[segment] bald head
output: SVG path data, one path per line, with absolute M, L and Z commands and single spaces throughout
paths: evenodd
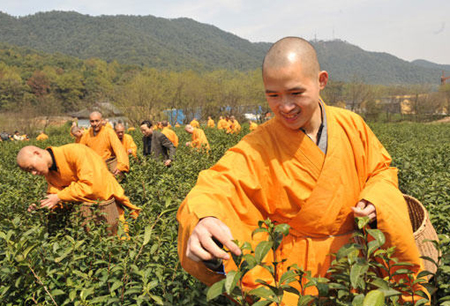
M 35 146 L 26 146 L 19 151 L 17 157 L 17 163 L 19 167 L 23 170 L 31 173 L 34 175 L 44 175 L 48 173 L 49 169 L 52 164 L 52 159 L 50 153 L 46 150 L 39 148 Z
M 307 41 L 301 38 L 295 37 L 286 37 L 274 43 L 265 56 L 263 63 L 263 74 L 268 69 L 279 69 L 287 67 L 294 64 L 300 63 L 302 66 L 303 72 L 311 76 L 317 76 L 320 71 L 320 67 L 314 47 Z
M 90 123 L 93 130 L 95 134 L 99 132 L 102 126 L 102 115 L 100 112 L 96 111 L 95 111 L 90 114 Z
M 97 111 L 94 111 L 90 113 L 90 119 L 95 118 L 97 118 L 101 120 L 102 119 L 102 115 L 101 113 Z
M 162 128 L 163 127 L 167 127 L 168 125 L 168 121 L 166 120 L 165 120 L 161 121 Z
M 190 134 L 192 134 L 194 131 L 194 127 L 192 125 L 188 124 L 185 126 L 185 131 Z
M 119 140 L 121 140 L 122 141 L 124 136 L 125 128 L 123 124 L 119 123 L 117 123 L 114 128 L 117 136 L 118 136 Z

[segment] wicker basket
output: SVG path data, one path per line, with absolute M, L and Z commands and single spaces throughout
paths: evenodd
M 94 217 L 91 208 L 92 203 L 82 203 L 80 210 L 84 219 L 83 226 L 89 231 L 87 224 L 91 219 L 95 218 L 95 223 L 106 222 L 108 225 L 108 232 L 110 236 L 117 234 L 119 214 L 116 203 L 114 198 L 105 201 L 101 201 L 98 205 L 98 212 Z
M 112 173 L 116 170 L 118 164 L 117 159 L 114 155 L 113 157 L 108 158 L 105 162 L 109 171 Z
M 439 240 L 436 232 L 428 217 L 428 213 L 425 208 L 420 202 L 420 201 L 413 197 L 408 195 L 403 195 L 407 203 L 409 215 L 411 222 L 414 234 L 415 241 L 421 256 L 426 256 L 431 258 L 437 262 L 439 256 L 438 252 L 434 246 L 432 242 L 425 242 L 426 239 L 431 240 Z M 428 271 L 435 273 L 437 269 L 435 265 L 431 262 L 427 260 L 423 260 L 424 268 Z

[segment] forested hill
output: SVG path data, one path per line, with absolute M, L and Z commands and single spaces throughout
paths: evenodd
M 259 68 L 263 57 L 270 45 L 269 43 L 252 43 L 233 34 L 225 32 L 214 26 L 203 24 L 187 18 L 167 19 L 150 16 L 104 16 L 94 17 L 73 12 L 62 12 L 54 11 L 17 18 L 0 12 L 0 42 L 23 46 L 50 53 L 58 52 L 84 59 L 94 57 L 109 61 L 116 60 L 122 63 L 181 71 L 189 68 L 198 71 L 224 69 L 247 71 Z M 314 42 L 323 68 L 329 71 L 332 79 L 336 81 L 351 81 L 356 79 L 375 84 L 417 84 L 422 83 L 439 84 L 442 70 L 447 70 L 446 74 L 450 74 L 449 67 L 422 61 L 408 62 L 386 53 L 367 52 L 358 47 L 339 40 Z

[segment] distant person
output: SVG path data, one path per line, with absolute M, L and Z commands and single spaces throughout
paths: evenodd
M 115 198 L 115 204 L 104 207 L 103 211 L 107 214 L 106 219 L 109 225 L 110 234 L 115 235 L 119 221 L 125 222 L 125 208 L 130 210 L 130 214 L 133 218 L 137 217 L 141 209 L 131 203 L 124 193 L 123 189 L 108 170 L 102 158 L 91 149 L 86 146 L 78 144 L 68 144 L 58 147 L 51 147 L 44 149 L 33 146 L 27 146 L 21 149 L 17 156 L 17 163 L 21 169 L 34 175 L 44 176 L 48 183 L 47 196 L 40 202 L 39 206 L 35 204 L 30 205 L 28 209 L 30 211 L 40 208 L 53 209 L 64 206 L 63 202 L 75 202 L 81 205 L 82 212 L 86 217 L 90 215 L 86 210 L 86 206 L 95 205 L 99 201 L 101 206 L 106 201 Z M 117 216 L 118 220 L 113 217 Z
M 190 134 L 191 134 L 191 141 L 186 143 L 186 146 L 189 146 L 198 150 L 204 150 L 208 151 L 210 150 L 210 146 L 206 136 L 203 130 L 199 128 L 194 128 L 194 127 L 190 125 L 186 125 L 185 127 L 185 131 Z
M 213 128 L 215 127 L 215 123 L 213 119 L 212 120 L 211 116 L 208 116 L 207 127 L 209 128 Z
M 87 146 L 91 148 L 103 158 L 111 172 L 115 175 L 120 175 L 125 172 L 129 172 L 129 161 L 128 156 L 122 144 L 119 140 L 116 134 L 112 128 L 106 128 L 102 123 L 102 113 L 95 111 L 90 114 L 90 120 L 91 128 L 85 133 L 84 133 L 79 143 Z
M 171 141 L 162 133 L 154 129 L 154 126 L 151 121 L 146 120 L 141 123 L 140 129 L 143 135 L 143 156 L 151 156 L 157 160 L 162 159 L 165 166 L 169 167 L 173 161 L 175 157 L 175 147 Z
M 121 123 L 117 123 L 114 128 L 115 132 L 123 146 L 128 155 L 130 155 L 130 154 L 136 158 L 137 156 L 137 146 L 134 141 L 132 136 L 128 134 L 125 134 L 125 128 L 123 124 Z
M 236 120 L 234 116 L 231 116 L 229 120 L 229 124 L 227 129 L 227 133 L 232 134 L 239 134 L 241 130 L 241 126 L 237 120 Z
M 200 125 L 198 121 L 197 122 L 197 118 L 194 117 L 192 121 L 190 123 L 191 126 L 195 128 L 200 128 Z
M 18 141 L 23 141 L 25 139 L 24 136 L 20 135 L 19 131 L 15 131 L 13 136 L 13 140 Z
M 256 130 L 258 126 L 259 125 L 255 122 L 250 120 L 249 123 L 249 130 L 252 131 Z
M 168 121 L 164 120 L 161 123 L 162 129 L 161 133 L 165 135 L 173 144 L 175 147 L 176 148 L 177 148 L 179 143 L 179 139 L 175 132 L 169 127 L 169 125 Z
M 0 132 L 0 137 L 1 141 L 9 141 L 11 140 L 11 136 L 5 131 L 4 130 L 1 134 Z
M 228 124 L 226 120 L 223 116 L 220 116 L 219 119 L 217 126 L 218 129 L 221 130 L 227 130 Z
M 47 140 L 49 138 L 48 135 L 45 134 L 44 131 L 40 131 L 40 133 L 36 138 L 36 140 L 40 141 L 45 140 Z

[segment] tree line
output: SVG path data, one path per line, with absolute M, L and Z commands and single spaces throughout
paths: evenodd
M 225 70 L 205 71 L 175 71 L 121 64 L 115 61 L 109 62 L 94 58 L 83 60 L 56 53 L 48 54 L 33 51 L 29 49 L 0 45 L 0 114 L 8 114 L 8 118 L 22 118 L 28 121 L 36 117 L 47 117 L 68 114 L 84 108 L 91 108 L 95 102 L 108 101 L 120 108 L 131 124 L 136 125 L 143 119 L 167 120 L 167 110 L 177 109 L 182 110 L 188 120 L 195 116 L 202 118 L 209 116 L 215 117 L 227 113 L 240 117 L 246 112 L 259 112 L 268 110 L 264 94 L 260 69 L 248 71 Z M 362 78 L 355 75 L 349 82 L 330 81 L 322 95 L 326 103 L 343 107 L 359 113 L 369 120 L 396 120 L 400 117 L 421 121 L 447 114 L 450 102 L 450 85 L 446 84 L 437 91 L 428 85 L 405 85 L 391 86 L 366 84 Z M 407 114 L 402 104 L 407 99 L 409 103 Z

